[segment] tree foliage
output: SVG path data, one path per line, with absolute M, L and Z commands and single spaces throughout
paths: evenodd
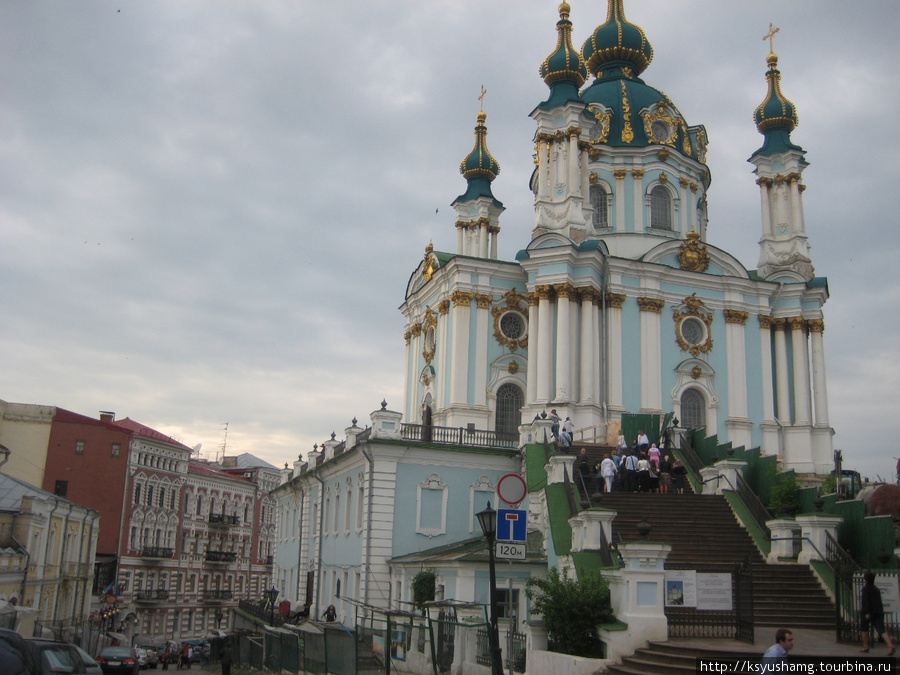
M 788 471 L 778 475 L 773 485 L 770 490 L 769 503 L 769 511 L 777 518 L 794 515 L 800 510 L 799 491 L 799 485 L 793 471 Z
M 555 651 L 578 656 L 591 657 L 602 657 L 602 646 L 596 632 L 598 625 L 611 621 L 614 617 L 611 605 L 608 583 L 599 572 L 594 571 L 583 574 L 577 579 L 569 578 L 567 569 L 561 575 L 558 568 L 552 568 L 545 578 L 532 578 L 527 581 L 526 594 L 533 604 L 533 610 L 543 616 L 543 622 Z
M 423 569 L 413 577 L 412 582 L 413 599 L 416 605 L 421 608 L 423 603 L 433 601 L 435 597 L 436 585 L 436 574 L 431 570 Z

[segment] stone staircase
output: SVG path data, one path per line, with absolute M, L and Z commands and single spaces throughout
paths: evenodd
M 752 565 L 754 624 L 759 626 L 803 628 L 835 630 L 835 607 L 808 565 L 788 564 L 770 565 L 766 563 L 749 534 L 741 527 L 724 496 L 689 495 L 614 493 L 605 495 L 593 505 L 615 510 L 617 514 L 613 522 L 613 544 L 640 539 L 637 529 L 638 522 L 645 520 L 652 526 L 648 540 L 671 544 L 672 550 L 666 562 L 666 568 L 699 569 L 710 566 L 729 566 L 749 560 Z

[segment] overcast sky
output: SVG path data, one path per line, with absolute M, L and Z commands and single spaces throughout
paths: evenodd
M 502 167 L 493 192 L 508 208 L 501 218 L 500 255 L 509 260 L 528 243 L 534 213 L 529 189 L 534 122 L 527 115 L 548 94 L 537 67 L 556 45 L 557 2 L 546 0 L 167 2 L 144 0 L 53 2 L 5 0 L 0 12 L 0 399 L 59 406 L 90 416 L 109 409 L 211 452 L 221 446 L 228 421 L 228 453 L 251 452 L 280 466 L 347 427 L 355 415 L 363 427 L 382 399 L 401 410 L 404 348 L 401 304 L 407 280 L 431 239 L 438 250 L 455 250 L 453 199 L 466 188 L 457 166 L 471 148 L 480 86 L 485 85 L 489 148 Z M 888 202 L 900 192 L 897 6 L 893 0 L 849 4 L 839 0 L 626 0 L 627 18 L 643 27 L 655 50 L 644 80 L 669 95 L 690 124 L 705 124 L 710 139 L 709 241 L 756 268 L 760 233 L 759 194 L 748 158 L 762 143 L 750 116 L 764 97 L 768 22 L 781 28 L 775 39 L 784 94 L 796 104 L 801 122 L 791 138 L 807 151 L 805 213 L 816 273 L 829 279 L 825 337 L 831 420 L 846 463 L 871 476 L 892 477 L 900 434 L 900 314 L 898 209 Z M 606 1 L 571 1 L 576 46 L 606 19 Z

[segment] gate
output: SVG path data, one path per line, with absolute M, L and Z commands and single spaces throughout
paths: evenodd
M 435 646 L 435 651 L 433 658 L 436 672 L 441 675 L 450 672 L 454 659 L 455 651 L 454 647 L 457 617 L 455 609 L 451 608 L 441 609 L 437 621 L 430 621 L 432 628 L 432 641 Z M 433 632 L 436 622 L 437 636 Z
M 683 607 L 667 605 L 665 610 L 668 626 L 668 637 L 728 638 L 754 643 L 753 613 L 753 590 L 752 567 L 748 559 L 731 567 L 711 566 L 694 567 L 676 566 L 667 566 L 666 570 L 690 569 L 700 573 L 726 573 L 731 575 L 732 597 L 732 609 L 710 610 L 698 609 L 694 607 Z

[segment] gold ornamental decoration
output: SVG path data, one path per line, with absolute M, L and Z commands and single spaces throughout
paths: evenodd
M 425 337 L 423 348 L 423 356 L 427 364 L 430 364 L 434 358 L 436 351 L 436 337 L 437 315 L 431 308 L 426 306 L 425 316 L 421 323 L 423 332 Z
M 624 125 L 621 137 L 622 142 L 630 144 L 634 139 L 634 134 L 631 123 L 630 118 L 631 107 L 628 101 L 626 85 L 624 80 L 621 81 L 622 97 L 622 105 L 624 121 Z
M 728 309 L 724 309 L 723 311 L 726 323 L 745 325 L 750 313 L 745 311 Z
M 677 131 L 680 120 L 668 113 L 664 102 L 660 101 L 657 106 L 655 111 L 642 114 L 645 132 L 650 142 L 674 147 L 675 145 Z M 663 138 L 656 137 L 653 127 L 655 122 L 661 122 L 665 127 L 667 136 Z
M 437 258 L 432 254 L 434 244 L 430 243 L 425 248 L 423 274 L 425 281 L 430 281 L 437 268 Z
M 663 299 L 648 297 L 638 297 L 637 300 L 640 311 L 655 313 L 660 314 L 666 302 Z
M 494 318 L 494 338 L 498 343 L 514 352 L 519 348 L 527 348 L 528 342 L 527 324 L 529 313 L 528 307 L 530 299 L 513 289 L 504 294 L 503 303 L 493 307 L 491 311 Z M 521 337 L 510 338 L 503 334 L 501 327 L 501 318 L 509 312 L 517 313 L 523 319 L 524 329 Z
M 682 351 L 690 352 L 694 357 L 698 357 L 700 353 L 708 353 L 713 348 L 713 340 L 711 336 L 711 325 L 713 321 L 713 313 L 703 305 L 703 301 L 694 294 L 685 298 L 682 305 L 673 309 L 673 319 L 675 326 L 676 342 Z M 686 329 L 689 325 L 695 331 L 698 327 L 703 326 L 702 335 L 686 335 Z
M 708 269 L 710 260 L 707 248 L 700 241 L 700 235 L 693 228 L 686 236 L 686 240 L 681 246 L 677 256 L 682 270 L 694 272 L 704 272 Z

